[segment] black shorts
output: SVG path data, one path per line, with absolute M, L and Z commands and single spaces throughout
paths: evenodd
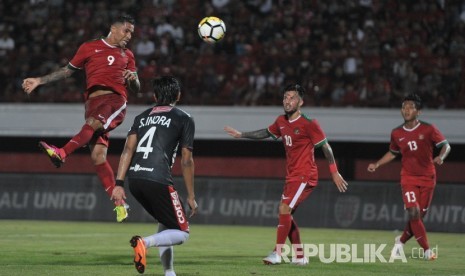
M 161 184 L 156 182 L 143 179 L 129 179 L 129 189 L 131 193 L 147 212 L 160 223 L 164 225 L 169 229 L 176 229 L 189 232 L 189 225 L 181 199 L 179 197 L 177 192 L 173 186 Z

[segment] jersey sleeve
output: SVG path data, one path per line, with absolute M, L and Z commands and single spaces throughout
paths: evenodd
M 396 142 L 395 134 L 393 130 L 391 133 L 390 142 L 389 151 L 394 154 L 396 155 L 400 154 L 400 148 L 398 144 Z
M 185 120 L 182 132 L 182 136 L 180 140 L 180 143 L 181 147 L 186 148 L 193 149 L 194 138 L 195 130 L 195 124 L 193 118 L 190 116 Z
M 432 125 L 432 140 L 437 148 L 440 148 L 444 145 L 448 143 L 448 142 L 445 137 L 439 130 L 435 125 Z
M 135 59 L 134 55 L 132 51 L 128 50 L 128 62 L 127 69 L 134 73 L 136 73 L 137 69 L 135 63 Z
M 321 147 L 323 145 L 327 143 L 327 139 L 325 134 L 317 120 L 314 119 L 309 122 L 308 132 L 309 131 L 312 143 L 313 143 L 315 148 Z
M 79 47 L 79 48 L 70 62 L 69 60 L 68 68 L 76 70 L 82 70 L 88 57 L 88 48 L 86 42 Z
M 134 120 L 132 125 L 129 130 L 127 136 L 129 136 L 133 134 L 137 134 L 138 124 L 140 116 L 136 116 Z
M 267 129 L 267 131 L 275 141 L 277 139 L 282 136 L 281 135 L 280 129 L 278 124 L 279 116 L 274 122 L 274 123 L 270 125 Z

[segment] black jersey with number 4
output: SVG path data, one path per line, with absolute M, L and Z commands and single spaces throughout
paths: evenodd
M 128 178 L 132 178 L 145 179 L 168 185 L 172 185 L 173 181 L 171 169 L 175 159 L 178 147 L 193 149 L 195 126 L 193 118 L 186 112 L 176 107 L 170 106 L 154 106 L 136 117 L 128 135 L 137 134 L 137 145 L 127 174 Z

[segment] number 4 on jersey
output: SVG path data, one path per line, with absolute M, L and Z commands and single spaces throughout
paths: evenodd
M 136 151 L 137 152 L 144 152 L 143 159 L 147 159 L 149 154 L 149 153 L 153 152 L 153 147 L 150 145 L 152 145 L 153 137 L 155 133 L 156 129 L 156 127 L 151 127 L 144 135 L 140 140 L 137 146 Z M 145 143 L 145 146 L 142 145 Z

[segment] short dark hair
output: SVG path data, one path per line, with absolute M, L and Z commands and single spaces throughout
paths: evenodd
M 302 98 L 303 98 L 306 91 L 305 90 L 301 85 L 297 84 L 293 84 L 286 86 L 284 90 L 283 89 L 283 94 L 289 91 L 296 91 L 301 99 Z
M 135 20 L 132 16 L 127 14 L 123 14 L 116 17 L 112 20 L 112 24 L 120 23 L 123 24 L 126 22 L 127 22 L 133 25 L 135 24 Z
M 157 105 L 167 105 L 172 104 L 176 102 L 181 89 L 179 81 L 175 78 L 171 76 L 163 76 L 155 78 L 152 82 L 153 86 L 153 91 L 156 97 L 157 101 Z
M 423 106 L 421 98 L 418 94 L 411 93 L 413 94 L 410 94 L 405 97 L 404 98 L 402 102 L 403 104 L 406 101 L 413 101 L 415 103 L 415 107 L 417 110 L 421 110 Z

